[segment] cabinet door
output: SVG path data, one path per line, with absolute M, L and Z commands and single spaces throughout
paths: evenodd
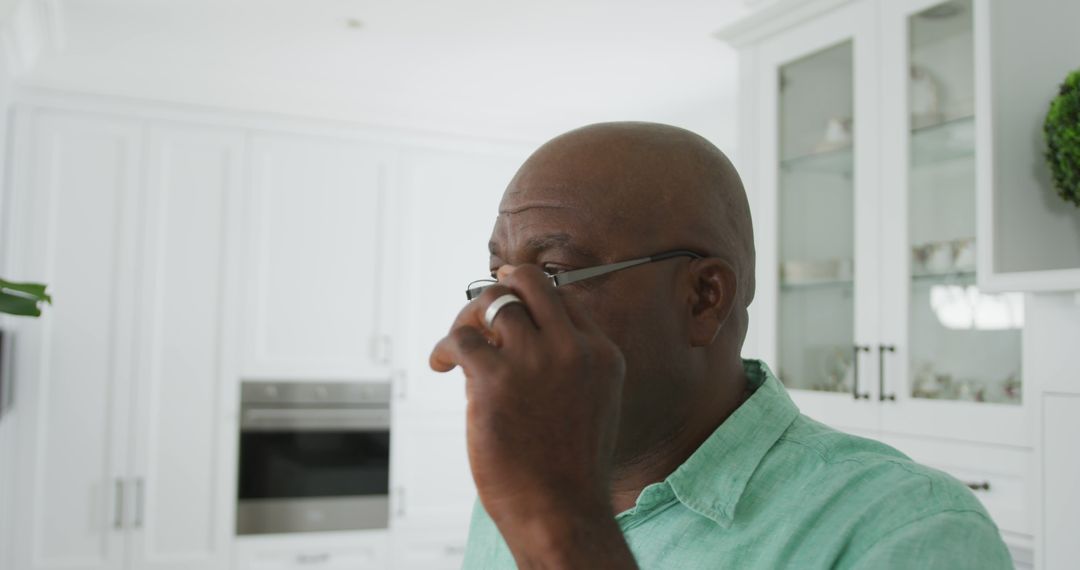
M 1042 487 L 1040 499 L 1042 503 L 1042 569 L 1072 568 L 1080 557 L 1080 542 L 1076 541 L 1080 533 L 1080 488 L 1077 484 L 1080 479 L 1080 455 L 1077 451 L 1076 437 L 1080 432 L 1080 395 L 1045 395 L 1043 402 L 1042 432 L 1044 437 L 1042 450 Z
M 877 168 L 875 3 L 857 1 L 761 43 L 754 54 L 759 71 L 751 96 L 757 97 L 758 114 L 755 216 L 757 232 L 758 274 L 754 316 L 760 353 L 790 390 L 804 413 L 837 427 L 876 429 L 875 372 L 866 349 L 876 341 L 877 232 L 876 175 Z
M 228 562 L 228 548 L 232 540 L 230 514 L 235 503 L 231 473 L 235 461 L 230 442 L 235 439 L 236 427 L 224 405 L 230 401 L 226 393 L 236 385 L 231 379 L 235 345 L 227 327 L 233 320 L 224 317 L 237 311 L 230 301 L 225 278 L 238 244 L 234 222 L 238 214 L 243 139 L 240 134 L 203 128 L 155 128 L 150 131 L 145 214 L 143 218 L 141 289 L 139 331 L 139 364 L 135 393 L 135 454 L 132 470 L 132 568 L 223 568 Z
M 247 308 L 244 326 L 243 376 L 277 379 L 350 379 L 388 376 L 390 360 L 381 307 L 385 215 L 382 211 L 388 184 L 388 160 L 378 148 L 346 140 L 300 136 L 264 135 L 252 140 L 249 225 L 250 241 L 246 254 Z
M 1021 334 L 1024 322 L 1023 298 L 1019 293 L 987 293 L 975 279 L 984 260 L 977 257 L 976 190 L 976 163 L 980 117 L 974 115 L 983 94 L 976 90 L 976 21 L 984 4 L 971 0 L 889 2 L 882 9 L 883 72 L 882 256 L 882 343 L 874 347 L 881 375 L 882 430 L 1020 446 L 1030 443 L 1022 397 Z
M 993 291 L 1070 291 L 1080 289 L 1080 216 L 1075 205 L 1060 198 L 1053 186 L 1045 157 L 1047 150 L 1042 130 L 1049 106 L 1067 75 L 1080 65 L 1080 44 L 1077 40 L 1076 22 L 1080 21 L 1080 2 L 1065 0 L 1028 0 L 1024 2 L 976 0 L 976 51 L 977 91 L 986 99 L 977 107 L 978 169 L 980 286 Z
M 119 569 L 124 561 L 125 490 L 122 470 L 126 463 L 128 398 L 133 360 L 132 350 L 134 226 L 142 133 L 137 123 L 72 114 L 25 111 L 18 116 L 13 202 L 17 247 L 11 276 L 48 282 L 55 302 L 39 320 L 21 322 L 17 335 L 15 413 L 21 418 L 17 489 L 17 569 Z
M 487 244 L 495 221 L 501 194 L 526 154 L 510 150 L 493 153 L 442 152 L 432 150 L 411 152 L 403 159 L 401 182 L 409 216 L 400 220 L 402 239 L 402 288 L 406 292 L 400 307 L 403 313 L 404 333 L 400 358 L 404 365 L 395 382 L 398 409 L 464 412 L 465 402 L 464 378 L 459 370 L 446 374 L 437 374 L 428 367 L 428 357 L 436 342 L 445 335 L 457 314 L 466 304 L 465 290 L 470 282 L 489 277 Z
M 476 494 L 468 463 L 465 439 L 465 380 L 459 370 L 440 375 L 427 368 L 428 357 L 436 342 L 445 335 L 458 312 L 466 305 L 465 290 L 471 281 L 488 277 L 488 241 L 496 218 L 501 194 L 526 155 L 527 148 L 503 148 L 473 151 L 412 150 L 402 159 L 401 193 L 409 218 L 400 220 L 403 297 L 403 339 L 400 356 L 404 366 L 395 379 L 394 427 L 392 441 L 392 524 L 394 569 L 419 569 L 460 568 L 471 512 Z
M 391 524 L 394 532 L 414 533 L 441 530 L 451 535 L 456 531 L 463 536 L 467 529 L 472 507 L 476 494 L 467 458 L 464 419 L 461 414 L 428 414 L 412 416 L 398 414 L 394 420 L 392 466 L 392 501 Z

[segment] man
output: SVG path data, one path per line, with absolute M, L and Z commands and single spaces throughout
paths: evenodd
M 754 248 L 749 209 L 739 176 L 723 154 L 700 136 L 675 127 L 643 123 L 607 123 L 574 130 L 543 145 L 523 165 L 504 193 L 490 244 L 493 283 L 471 288 L 472 299 L 431 354 L 431 366 L 441 372 L 461 365 L 466 376 L 468 453 L 479 496 L 465 558 L 465 568 L 757 568 L 1008 568 L 1012 565 L 994 524 L 970 491 L 949 476 L 916 464 L 886 445 L 836 432 L 802 415 L 764 363 L 740 360 L 754 288 Z

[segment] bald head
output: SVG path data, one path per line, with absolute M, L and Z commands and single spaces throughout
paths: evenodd
M 614 257 L 652 254 L 660 249 L 686 248 L 718 257 L 729 263 L 736 274 L 740 306 L 744 309 L 754 298 L 754 251 L 751 219 L 746 196 L 740 177 L 726 156 L 706 139 L 690 131 L 669 125 L 639 122 L 598 123 L 565 133 L 544 144 L 525 162 L 507 188 L 500 206 L 500 215 L 510 215 L 533 207 L 573 209 L 585 214 L 598 231 L 599 246 L 617 246 L 624 251 L 611 251 Z
M 552 274 L 644 257 L 674 250 L 692 250 L 706 258 L 675 257 L 576 282 L 560 288 L 620 348 L 627 364 L 615 461 L 632 466 L 691 431 L 709 425 L 746 387 L 740 355 L 747 328 L 747 307 L 754 295 L 754 248 L 749 209 L 740 178 L 726 157 L 713 145 L 694 133 L 667 125 L 628 122 L 596 124 L 566 133 L 543 145 L 524 163 L 505 191 L 491 241 L 491 266 L 494 271 L 506 265 L 535 264 Z

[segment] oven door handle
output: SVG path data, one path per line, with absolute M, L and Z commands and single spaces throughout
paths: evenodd
M 275 431 L 285 429 L 304 431 L 351 430 L 389 429 L 390 414 L 388 409 L 311 409 L 275 408 L 249 408 L 242 412 L 241 429 L 247 431 Z

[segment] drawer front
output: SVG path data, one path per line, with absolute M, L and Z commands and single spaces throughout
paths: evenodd
M 382 570 L 388 566 L 388 538 L 385 532 L 379 537 L 365 537 L 361 541 L 320 533 L 298 533 L 290 535 L 273 535 L 237 542 L 235 570 Z
M 395 539 L 394 570 L 457 570 L 463 566 L 466 538 L 459 532 L 447 532 L 410 530 L 401 532 Z
M 308 569 L 329 570 L 364 569 L 380 569 L 386 566 L 384 557 L 372 550 L 338 551 L 313 549 L 290 552 L 253 553 L 240 568 L 251 570 L 304 570 Z
M 878 439 L 895 447 L 916 461 L 949 474 L 967 484 L 983 504 L 1000 529 L 1005 532 L 1031 536 L 1032 530 L 1030 504 L 1030 474 L 1033 456 L 1031 451 L 1025 449 L 887 435 Z

